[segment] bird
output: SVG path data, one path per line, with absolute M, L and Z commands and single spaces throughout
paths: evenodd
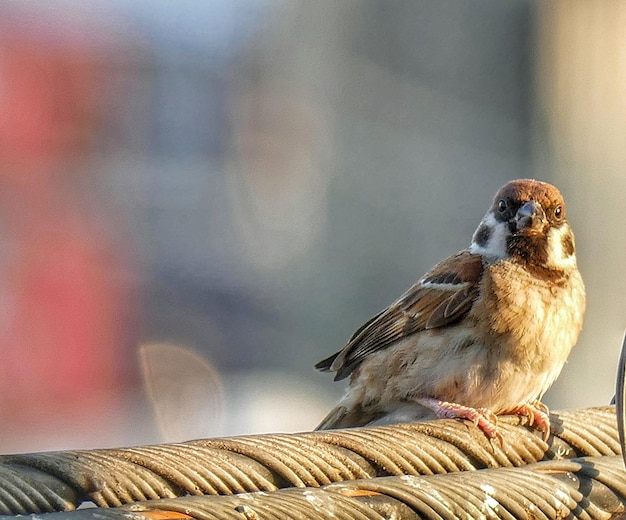
M 389 424 L 436 417 L 465 419 L 474 422 L 489 439 L 500 438 L 496 416 L 510 414 L 522 416 L 547 439 L 550 434 L 549 408 L 540 400 L 559 375 L 581 331 L 585 309 L 585 286 L 577 266 L 574 235 L 567 219 L 565 202 L 558 188 L 548 183 L 532 179 L 516 179 L 502 186 L 473 234 L 469 247 L 439 262 L 393 303 L 357 329 L 343 349 L 315 364 L 318 370 L 335 373 L 334 381 L 349 379 L 345 395 L 318 426 L 318 430 Z

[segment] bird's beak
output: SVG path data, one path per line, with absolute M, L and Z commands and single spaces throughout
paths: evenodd
M 546 221 L 546 216 L 541 204 L 533 200 L 531 200 L 523 204 L 518 210 L 514 218 L 515 230 L 518 232 L 526 231 L 527 232 L 539 231 L 543 228 Z

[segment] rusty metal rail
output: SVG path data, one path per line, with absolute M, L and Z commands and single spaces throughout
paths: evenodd
M 407 493 L 430 481 L 415 477 L 422 475 L 450 474 L 451 479 L 441 480 L 443 486 L 462 493 L 465 500 L 482 496 L 479 491 L 460 490 L 463 472 L 472 471 L 470 482 L 483 468 L 510 468 L 497 478 L 529 475 L 510 469 L 525 467 L 538 461 L 582 457 L 595 457 L 593 464 L 607 472 L 615 472 L 602 461 L 621 452 L 614 407 L 602 407 L 552 414 L 554 435 L 546 443 L 530 429 L 520 424 L 519 418 L 504 417 L 499 421 L 504 443 L 489 442 L 479 430 L 467 422 L 451 420 L 414 423 L 383 427 L 293 434 L 261 435 L 199 440 L 184 443 L 119 449 L 70 451 L 0 456 L 0 514 L 10 515 L 73 510 L 85 502 L 92 502 L 101 508 L 128 505 L 124 509 L 108 510 L 107 515 L 134 515 L 162 507 L 168 511 L 189 511 L 209 498 L 198 495 L 239 495 L 230 502 L 223 496 L 209 506 L 213 510 L 219 504 L 236 504 L 244 512 L 231 510 L 224 518 L 245 518 L 248 497 L 271 496 L 268 503 L 293 495 L 311 506 L 320 497 L 332 496 L 337 509 L 344 497 L 363 504 L 364 510 L 373 511 L 371 502 L 382 501 L 376 489 L 366 489 L 370 495 L 349 496 L 350 481 L 359 482 L 358 492 L 369 486 L 390 485 Z M 76 520 L 93 510 L 80 510 L 69 514 Z M 190 514 L 193 518 L 219 518 L 201 512 Z M 403 476 L 398 480 L 378 479 L 386 476 Z M 358 507 L 350 510 L 351 518 L 357 518 Z M 190 497 L 177 499 L 186 495 L 197 495 L 197 503 Z M 105 515 L 105 509 L 97 509 L 99 516 Z M 280 512 L 283 506 L 271 506 Z M 283 488 L 299 488 L 279 492 Z M 263 491 L 266 495 L 251 495 Z M 325 491 L 314 491 L 323 486 Z M 582 475 L 588 466 L 585 462 Z

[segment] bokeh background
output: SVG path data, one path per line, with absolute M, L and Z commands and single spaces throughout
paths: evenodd
M 560 378 L 544 400 L 556 409 L 609 403 L 626 318 L 624 198 L 626 183 L 626 4 L 620 1 L 434 0 L 181 0 L 101 0 L 26 2 L 8 0 L 0 4 L 0 450 L 4 452 L 120 445 L 244 433 L 313 429 L 344 388 L 311 368 L 315 362 L 340 348 L 360 324 L 392 301 L 436 261 L 465 247 L 497 188 L 512 178 L 533 177 L 556 183 L 566 196 L 588 291 L 588 311 L 584 332 Z

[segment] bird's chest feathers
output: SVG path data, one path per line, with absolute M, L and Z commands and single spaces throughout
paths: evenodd
M 576 340 L 582 324 L 584 289 L 578 289 L 577 279 L 565 279 L 558 283 L 533 276 L 521 265 L 510 262 L 501 262 L 487 267 L 488 272 L 484 279 L 484 290 L 490 291 L 494 297 L 487 299 L 486 309 L 476 309 L 488 315 L 489 333 L 498 336 L 500 348 L 506 349 L 513 360 L 520 362 L 525 365 L 542 365 L 552 357 L 564 361 Z

